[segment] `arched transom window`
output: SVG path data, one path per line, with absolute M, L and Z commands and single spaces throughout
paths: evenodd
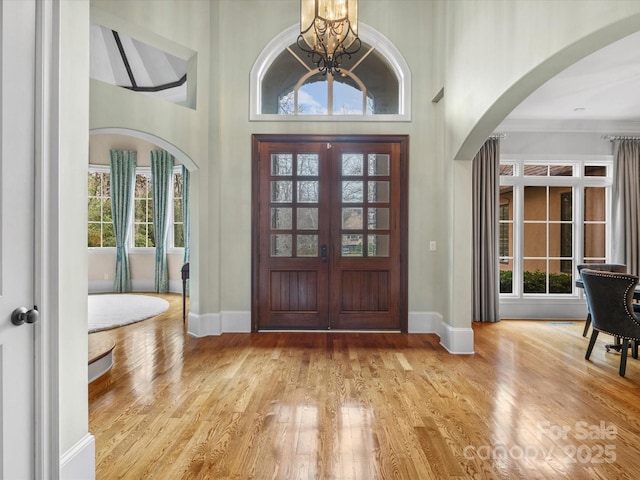
M 410 120 L 409 102 L 410 84 L 409 70 L 401 55 L 386 38 L 360 23 L 359 28 L 363 47 L 350 58 L 343 58 L 340 73 L 335 75 L 320 73 L 307 54 L 296 46 L 297 26 L 291 27 L 270 42 L 257 60 L 251 74 L 251 120 L 283 120 L 285 116 L 292 120 L 369 120 L 373 121 Z

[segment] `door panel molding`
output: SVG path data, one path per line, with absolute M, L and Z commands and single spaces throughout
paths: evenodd
M 253 134 L 252 143 L 252 332 L 262 328 L 365 329 L 391 329 L 406 332 L 408 325 L 408 153 L 409 137 L 405 135 L 321 135 Z M 317 152 L 320 160 L 317 178 L 288 165 L 305 152 Z M 309 237 L 305 226 L 297 225 L 301 210 L 306 215 L 317 207 L 317 231 Z M 310 210 L 296 191 L 309 184 L 318 189 L 319 199 L 311 199 Z M 282 170 L 272 167 L 276 155 L 285 155 L 286 165 Z M 352 156 L 362 165 L 353 170 L 342 165 L 350 165 Z M 302 242 L 316 236 L 309 251 Z M 282 199 L 274 197 L 273 190 L 283 188 Z M 285 152 L 294 152 L 290 161 Z

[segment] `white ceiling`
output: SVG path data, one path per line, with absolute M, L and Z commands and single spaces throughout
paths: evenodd
M 622 39 L 584 58 L 568 68 L 544 84 L 513 110 L 506 120 L 526 121 L 531 120 L 560 120 L 567 121 L 598 120 L 631 122 L 640 120 L 640 31 Z

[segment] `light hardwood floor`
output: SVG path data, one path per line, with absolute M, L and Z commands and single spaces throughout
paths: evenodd
M 90 430 L 96 437 L 97 480 L 128 479 L 404 479 L 408 480 L 486 478 L 537 479 L 634 479 L 640 476 L 640 360 L 629 359 L 625 378 L 618 377 L 619 353 L 605 353 L 606 334 L 596 345 L 591 361 L 583 360 L 588 339 L 581 337 L 583 322 L 503 321 L 497 324 L 474 324 L 476 354 L 467 356 L 450 355 L 439 344 L 437 335 L 418 334 L 342 333 L 336 332 L 233 334 L 198 339 L 187 335 L 183 326 L 180 296 L 172 295 L 170 310 L 157 318 L 109 331 L 116 342 L 113 369 L 89 386 Z

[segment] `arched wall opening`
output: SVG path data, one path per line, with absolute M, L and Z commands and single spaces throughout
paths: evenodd
M 516 107 L 544 83 L 579 60 L 612 43 L 640 30 L 640 14 L 637 14 L 593 32 L 562 49 L 539 64 L 528 72 L 512 85 L 490 106 L 468 134 L 455 156 L 455 160 L 471 160 L 486 140 L 509 114 Z
M 131 148 L 126 145 L 144 145 L 144 150 L 138 153 L 139 165 L 149 165 L 150 159 L 140 157 L 148 154 L 150 149 L 162 149 L 174 156 L 177 165 L 184 165 L 190 173 L 198 172 L 198 168 L 194 161 L 182 150 L 169 142 L 155 135 L 142 131 L 125 128 L 114 127 L 90 129 L 90 146 L 92 138 L 104 137 L 108 139 L 96 149 L 106 151 L 101 153 L 102 158 L 97 162 L 90 156 L 88 166 L 93 163 L 105 168 L 108 163 L 108 148 L 111 142 L 115 142 L 119 148 Z M 115 267 L 114 249 L 89 248 L 89 293 L 106 293 L 112 286 L 113 281 L 111 275 Z M 137 291 L 153 291 L 153 259 L 155 258 L 150 249 L 133 249 L 130 253 L 130 260 L 132 272 L 132 290 Z M 182 293 L 181 268 L 183 264 L 183 248 L 169 249 L 167 253 L 169 268 L 169 291 L 173 293 Z M 191 269 L 189 283 L 197 283 L 198 269 Z M 191 232 L 197 231 L 197 215 L 191 215 Z M 190 261 L 197 261 L 197 250 L 190 247 Z M 196 295 L 191 298 L 191 308 L 195 310 L 199 303 Z M 191 182 L 198 178 L 191 175 Z M 90 152 L 96 150 L 90 147 Z
M 472 321 L 471 309 L 460 305 L 471 305 L 472 287 L 469 281 L 472 276 L 472 246 L 471 188 L 472 182 L 471 161 L 485 141 L 520 103 L 547 81 L 577 61 L 614 42 L 639 30 L 640 14 L 635 14 L 590 33 L 561 49 L 532 68 L 517 81 L 511 85 L 487 108 L 485 112 L 475 123 L 459 146 L 452 145 L 453 160 L 452 175 L 455 180 L 452 184 L 452 218 L 451 229 L 453 250 L 452 261 L 454 265 L 451 283 L 457 285 L 464 284 L 468 285 L 467 293 L 462 295 L 459 289 L 450 301 L 451 317 L 458 320 L 453 326 L 463 330 L 471 325 Z M 468 352 L 473 351 L 472 342 L 467 344 Z M 459 321 L 465 317 L 469 320 L 466 325 Z M 462 297 L 469 301 L 462 302 Z

